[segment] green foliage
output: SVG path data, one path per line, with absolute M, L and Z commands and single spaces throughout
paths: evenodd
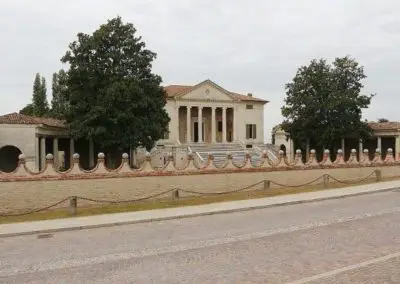
M 34 80 L 33 86 L 32 103 L 29 104 L 19 111 L 19 113 L 31 116 L 35 116 L 40 117 L 47 116 L 49 113 L 49 106 L 48 104 L 46 90 L 47 90 L 46 85 L 46 81 L 44 77 L 41 77 L 39 73 L 37 73 Z
M 314 143 L 317 149 L 330 149 L 334 141 L 343 137 L 350 138 L 360 138 L 365 139 L 373 133 L 365 121 L 361 121 L 362 113 L 362 109 L 367 108 L 370 104 L 371 100 L 374 95 L 362 95 L 361 90 L 363 87 L 362 80 L 366 78 L 363 68 L 353 59 L 346 56 L 342 58 L 336 58 L 332 65 L 328 64 L 324 59 L 316 60 L 312 60 L 309 65 L 300 67 L 292 81 L 286 85 L 286 92 L 285 105 L 282 109 L 282 114 L 285 118 L 282 126 L 285 131 L 289 133 L 294 140 L 304 145 L 309 137 Z
M 34 116 L 40 117 L 45 116 L 48 114 L 49 109 L 46 92 L 47 90 L 46 85 L 46 81 L 44 77 L 41 77 L 39 73 L 37 73 L 35 77 L 34 83 L 33 86 L 33 95 L 32 99 L 33 105 L 33 112 Z
M 389 120 L 385 118 L 380 118 L 379 117 L 378 122 L 381 123 L 389 122 Z
M 31 104 L 26 105 L 26 106 L 18 112 L 21 114 L 22 114 L 30 116 L 34 116 L 34 110 L 32 102 Z
M 164 108 L 166 101 L 164 91 L 160 85 L 161 77 L 152 73 L 152 62 L 156 57 L 155 53 L 145 48 L 145 43 L 136 35 L 136 30 L 131 23 L 124 24 L 119 16 L 108 21 L 92 34 L 79 33 L 76 40 L 69 45 L 69 49 L 61 60 L 65 63 L 69 63 L 70 68 L 67 72 L 67 85 L 69 96 L 69 107 L 66 118 L 70 125 L 72 135 L 76 138 L 92 138 L 104 148 L 121 148 L 143 146 L 148 149 L 153 147 L 155 141 L 159 140 L 167 130 L 169 118 Z
M 66 84 L 67 82 L 67 74 L 64 70 L 60 70 L 58 73 L 54 73 L 52 79 L 52 94 L 51 109 L 51 113 L 52 117 L 59 119 L 65 119 L 68 109 L 69 104 L 68 91 Z

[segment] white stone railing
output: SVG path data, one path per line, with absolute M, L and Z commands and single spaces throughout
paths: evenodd
M 195 165 L 194 160 L 194 154 L 190 153 L 187 157 L 187 161 L 184 167 L 179 168 L 175 166 L 172 155 L 168 156 L 166 165 L 162 167 L 154 167 L 151 162 L 151 154 L 146 152 L 146 159 L 140 169 L 132 169 L 129 165 L 129 155 L 125 153 L 122 156 L 122 163 L 117 169 L 113 170 L 106 167 L 104 160 L 105 154 L 99 153 L 96 167 L 88 171 L 81 169 L 79 161 L 79 154 L 74 154 L 72 167 L 66 171 L 60 172 L 54 165 L 54 159 L 52 154 L 46 155 L 46 161 L 45 168 L 38 172 L 31 169 L 26 165 L 26 159 L 22 153 L 19 157 L 18 167 L 11 173 L 0 172 L 0 181 L 52 180 L 57 179 L 74 179 L 136 176 L 183 174 L 192 174 L 209 172 L 214 173 L 218 172 L 225 173 L 245 171 L 272 171 L 302 169 L 360 167 L 366 167 L 371 166 L 376 167 L 396 165 L 400 165 L 400 161 L 395 159 L 392 148 L 388 150 L 384 160 L 379 149 L 376 150 L 373 160 L 369 158 L 368 150 L 363 150 L 361 162 L 357 158 L 357 151 L 353 148 L 349 160 L 345 162 L 342 150 L 338 150 L 336 160 L 331 162 L 330 153 L 327 149 L 323 155 L 323 159 L 318 162 L 315 150 L 310 150 L 309 160 L 303 164 L 302 154 L 300 150 L 296 150 L 296 155 L 293 163 L 288 163 L 283 151 L 280 151 L 278 161 L 275 163 L 269 159 L 266 151 L 264 151 L 259 162 L 252 163 L 250 154 L 247 152 L 243 163 L 238 164 L 233 162 L 232 153 L 227 153 L 225 164 L 219 168 L 215 167 L 213 155 L 209 155 L 207 162 L 200 165 Z

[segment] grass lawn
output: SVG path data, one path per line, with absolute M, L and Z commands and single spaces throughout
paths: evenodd
M 329 189 L 337 189 L 350 186 L 349 184 L 335 183 L 330 183 L 328 188 L 324 188 L 322 183 L 302 187 L 290 188 L 270 188 L 266 190 L 258 190 L 239 192 L 219 195 L 188 197 L 176 199 L 170 198 L 152 200 L 127 204 L 115 204 L 111 205 L 97 204 L 91 206 L 79 207 L 79 199 L 77 214 L 73 216 L 70 215 L 67 208 L 60 208 L 52 210 L 20 216 L 0 217 L 0 224 L 19 222 L 33 221 L 73 217 L 86 216 L 102 214 L 116 213 L 158 209 L 206 204 L 228 201 L 251 199 L 291 194 L 317 191 Z M 371 179 L 353 185 L 358 185 L 376 183 L 375 179 L 373 176 Z M 387 181 L 399 179 L 399 177 L 393 178 L 383 178 L 382 181 Z

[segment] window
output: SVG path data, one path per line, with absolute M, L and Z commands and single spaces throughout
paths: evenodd
M 246 124 L 246 139 L 256 139 L 256 124 Z
M 246 109 L 253 109 L 253 105 L 247 104 L 246 107 Z

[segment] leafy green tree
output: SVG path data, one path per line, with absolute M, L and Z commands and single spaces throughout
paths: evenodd
M 68 95 L 68 90 L 66 85 L 67 77 L 67 73 L 61 69 L 60 71 L 53 74 L 52 81 L 52 91 L 51 112 L 51 116 L 60 119 L 65 119 L 66 114 L 68 109 L 69 102 Z
M 31 103 L 27 105 L 26 106 L 18 112 L 21 114 L 22 114 L 30 116 L 34 116 L 34 111 L 33 104 Z
M 169 118 L 164 108 L 166 101 L 164 90 L 160 85 L 162 81 L 161 77 L 152 73 L 152 62 L 157 57 L 155 53 L 147 49 L 140 36 L 136 36 L 136 30 L 131 23 L 123 23 L 122 18 L 118 17 L 108 21 L 91 34 L 78 33 L 77 40 L 69 44 L 69 49 L 63 57 L 62 62 L 70 64 L 70 68 L 67 72 L 67 85 L 69 96 L 69 109 L 66 116 L 66 121 L 70 123 L 71 133 L 76 139 L 81 138 L 92 139 L 104 149 L 136 147 L 143 146 L 149 149 L 160 139 L 167 130 Z
M 353 59 L 347 56 L 342 58 L 336 58 L 331 66 L 324 59 L 314 60 L 307 66 L 300 67 L 292 81 L 286 85 L 285 106 L 282 107 L 282 114 L 285 119 L 282 125 L 283 129 L 288 132 L 293 139 L 303 147 L 309 139 L 313 141 L 313 145 L 317 150 L 332 149 L 334 141 L 343 138 L 359 138 L 364 139 L 371 136 L 372 132 L 367 123 L 361 120 L 363 108 L 368 108 L 374 95 L 362 95 L 361 91 L 363 87 L 362 80 L 366 78 L 363 68 Z
M 384 123 L 389 122 L 389 120 L 385 118 L 379 118 L 378 121 L 380 123 Z

